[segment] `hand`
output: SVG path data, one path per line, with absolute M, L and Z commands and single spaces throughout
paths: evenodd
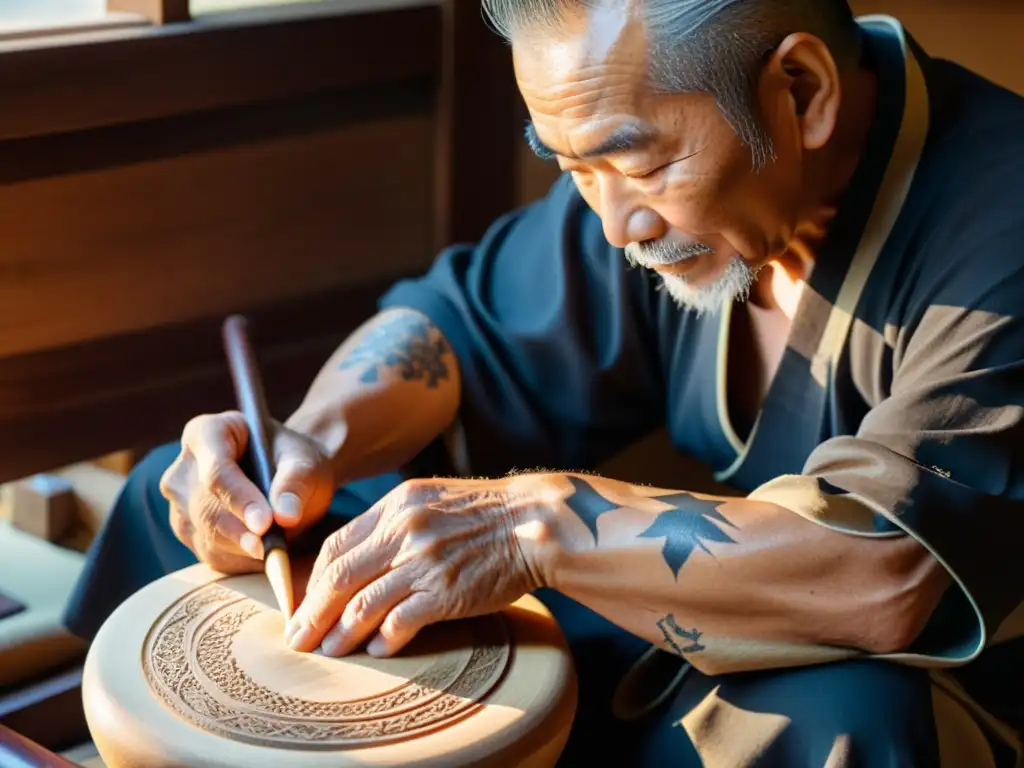
M 247 446 L 248 430 L 242 413 L 232 411 L 214 415 L 202 415 L 191 420 L 183 431 L 180 454 L 160 479 L 161 494 L 170 501 L 170 522 L 175 535 L 202 561 L 215 570 L 231 574 L 261 570 L 263 555 L 261 537 L 275 521 L 293 535 L 315 523 L 325 514 L 334 491 L 333 472 L 325 454 L 310 438 L 275 424 L 271 435 L 276 468 L 268 500 L 254 483 L 247 478 L 238 464 Z
M 559 495 L 540 474 L 494 480 L 439 479 L 407 481 L 327 539 L 312 570 L 305 598 L 286 628 L 286 639 L 297 651 L 312 651 L 320 645 L 327 656 L 345 655 L 370 637 L 367 653 L 388 657 L 404 647 L 423 627 L 436 622 L 492 613 L 542 585 L 538 562 L 547 510 Z

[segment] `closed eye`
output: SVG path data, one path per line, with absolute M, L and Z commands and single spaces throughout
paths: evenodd
M 682 162 L 691 158 L 698 154 L 704 150 L 697 150 L 697 151 L 676 159 L 643 173 L 637 174 L 625 174 L 629 178 L 639 180 L 648 179 L 653 177 L 676 163 Z
M 671 165 L 673 163 L 668 163 L 641 174 L 626 174 L 627 178 L 640 180 L 650 178 L 656 175 Z

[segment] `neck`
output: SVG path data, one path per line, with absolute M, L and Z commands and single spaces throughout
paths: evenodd
M 817 250 L 827 235 L 829 224 L 836 214 L 838 203 L 860 163 L 875 116 L 877 85 L 876 76 L 869 68 L 861 67 L 842 80 L 843 101 L 837 118 L 835 132 L 825 147 L 808 155 L 804 176 L 804 188 L 807 192 L 806 201 L 788 251 L 781 257 L 768 265 L 752 290 L 751 301 L 764 308 L 785 310 L 792 301 L 793 285 L 799 285 L 807 279 L 817 259 Z

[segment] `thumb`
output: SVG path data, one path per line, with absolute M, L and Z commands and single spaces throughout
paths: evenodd
M 299 524 L 306 515 L 308 508 L 316 489 L 317 465 L 307 458 L 290 454 L 281 457 L 270 490 L 269 499 L 276 522 L 287 528 L 293 528 Z
M 297 534 L 317 522 L 327 511 L 335 490 L 332 486 L 333 477 L 328 460 L 311 442 L 284 431 L 278 444 L 277 466 L 268 497 L 277 523 Z

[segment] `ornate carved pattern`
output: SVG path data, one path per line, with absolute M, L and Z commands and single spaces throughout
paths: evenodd
M 440 654 L 436 662 L 405 683 L 368 698 L 325 702 L 312 701 L 274 691 L 256 681 L 240 667 L 231 651 L 233 639 L 250 619 L 267 609 L 258 602 L 213 582 L 186 594 L 163 614 L 151 630 L 144 645 L 142 665 L 149 688 L 172 711 L 200 728 L 229 738 L 265 746 L 322 749 L 380 743 L 426 733 L 474 711 L 504 673 L 510 658 L 509 635 L 503 619 L 496 615 L 471 621 L 473 644 L 463 652 Z

